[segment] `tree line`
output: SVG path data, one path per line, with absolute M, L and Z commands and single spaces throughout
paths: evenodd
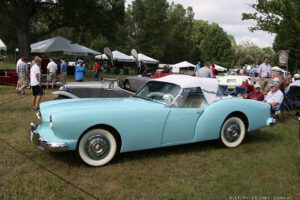
M 162 63 L 176 63 L 185 60 L 196 63 L 199 59 L 202 63 L 208 61 L 228 67 L 239 66 L 245 64 L 259 64 L 262 60 L 263 55 L 266 54 L 275 57 L 275 54 L 272 48 L 260 48 L 254 44 L 247 42 L 240 45 L 236 44 L 234 37 L 225 32 L 217 23 L 210 23 L 204 20 L 195 19 L 193 9 L 190 7 L 185 8 L 180 4 L 170 3 L 166 0 L 135 0 L 125 8 L 125 0 L 74 0 L 70 1 L 62 0 L 49 0 L 45 1 L 37 0 L 0 0 L 0 24 L 2 28 L 0 30 L 0 36 L 7 44 L 9 49 L 9 53 L 14 53 L 14 49 L 18 47 L 20 51 L 20 55 L 30 55 L 29 44 L 40 40 L 59 35 L 66 38 L 96 50 L 102 52 L 104 47 L 109 47 L 112 49 L 117 49 L 125 53 L 130 54 L 130 50 L 134 47 L 138 51 L 157 59 Z M 252 14 L 245 14 L 243 19 L 250 19 Z M 279 43 L 277 42 L 282 36 L 276 38 L 276 49 Z M 275 66 L 276 59 L 272 59 Z M 283 43 L 280 48 L 284 47 Z

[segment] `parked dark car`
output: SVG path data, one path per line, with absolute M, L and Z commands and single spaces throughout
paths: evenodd
M 103 81 L 85 82 L 72 82 L 68 83 L 60 88 L 58 91 L 52 92 L 52 94 L 54 94 L 59 95 L 54 99 L 83 98 L 113 98 L 128 97 L 135 94 L 131 92 L 123 89 L 118 85 L 118 80 L 114 79 L 104 79 Z

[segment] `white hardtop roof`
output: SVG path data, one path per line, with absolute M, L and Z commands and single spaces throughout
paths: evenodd
M 201 88 L 204 95 L 209 105 L 215 101 L 220 99 L 221 97 L 216 95 L 219 89 L 219 87 L 218 80 L 214 78 L 202 78 L 185 75 L 169 75 L 164 77 L 156 79 L 150 80 L 153 81 L 157 81 L 171 83 L 178 85 L 182 88 L 186 88 L 199 87 Z

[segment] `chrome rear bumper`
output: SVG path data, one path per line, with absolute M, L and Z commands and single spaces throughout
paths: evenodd
M 68 144 L 63 142 L 51 142 L 44 140 L 36 130 L 36 125 L 35 127 L 34 123 L 30 123 L 29 137 L 31 142 L 32 142 L 36 145 L 51 152 L 57 152 L 68 151 Z

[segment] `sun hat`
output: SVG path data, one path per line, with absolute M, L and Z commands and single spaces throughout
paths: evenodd
M 294 79 L 300 79 L 300 74 L 294 74 Z
M 280 86 L 280 84 L 278 82 L 274 81 L 268 86 L 273 87 L 279 88 Z
M 261 88 L 261 87 L 259 83 L 256 83 L 254 86 L 254 88 Z

